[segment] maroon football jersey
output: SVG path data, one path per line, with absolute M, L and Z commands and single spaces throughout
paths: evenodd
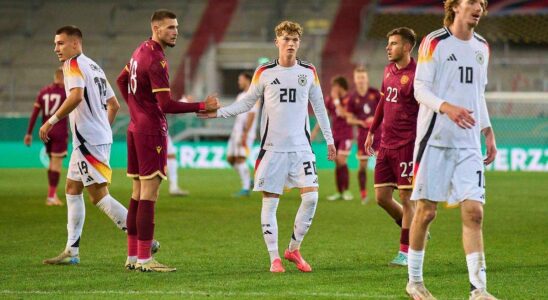
M 330 97 L 326 97 L 325 105 L 328 112 L 331 117 L 331 122 L 333 135 L 334 139 L 340 140 L 341 139 L 352 139 L 353 135 L 352 126 L 348 124 L 345 117 L 337 115 L 335 101 Z M 341 101 L 340 105 L 344 110 L 347 106 L 350 99 L 348 96 L 338 101 Z
M 364 96 L 361 95 L 356 91 L 353 92 L 350 97 L 350 101 L 348 103 L 347 110 L 353 114 L 357 119 L 361 120 L 365 120 L 370 117 L 374 117 L 375 111 L 378 104 L 380 100 L 380 94 L 378 90 L 373 88 L 369 88 Z M 367 135 L 368 127 L 358 126 L 358 135 Z M 377 130 L 379 134 L 380 136 L 380 130 Z
M 165 115 L 162 111 L 155 97 L 155 92 L 169 91 L 169 83 L 168 66 L 166 58 L 162 48 L 157 42 L 150 39 L 141 44 L 133 53 L 129 64 L 126 66 L 129 74 L 128 79 L 128 104 L 130 115 L 130 122 L 128 130 L 132 132 L 151 135 L 167 135 L 167 123 Z
M 40 109 L 42 116 L 42 125 L 52 116 L 53 116 L 66 99 L 66 95 L 65 90 L 63 86 L 58 84 L 53 83 L 48 85 L 41 89 L 37 97 L 34 105 Z M 61 138 L 68 137 L 68 117 L 62 119 L 54 125 L 48 135 L 57 137 Z
M 414 96 L 414 89 L 413 85 L 416 66 L 415 60 L 411 59 L 411 61 L 404 69 L 398 69 L 395 63 L 388 64 L 385 68 L 381 90 L 383 94 L 384 104 L 384 116 L 382 124 L 382 133 L 381 146 L 390 149 L 396 149 L 409 143 L 414 142 L 416 135 L 416 125 L 419 105 Z

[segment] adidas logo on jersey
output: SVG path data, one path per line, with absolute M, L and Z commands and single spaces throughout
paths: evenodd
M 88 176 L 86 180 L 86 182 L 90 182 L 94 180 L 93 179 L 91 176 Z
M 275 80 L 271 82 L 271 85 L 277 85 L 282 83 L 278 80 L 278 79 L 277 77 Z
M 457 61 L 457 59 L 455 55 L 453 54 L 452 54 L 448 57 L 447 61 Z

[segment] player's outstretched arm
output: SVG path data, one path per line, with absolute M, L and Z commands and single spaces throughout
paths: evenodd
M 158 102 L 160 107 L 164 113 L 169 113 L 174 114 L 194 112 L 206 111 L 215 111 L 220 107 L 217 97 L 213 96 L 209 96 L 202 102 L 188 103 L 184 102 L 180 102 L 172 100 L 171 95 L 169 91 L 163 91 L 155 93 L 155 97 Z
M 114 97 L 109 98 L 106 103 L 107 103 L 107 112 L 109 123 L 112 127 L 112 123 L 113 124 L 118 111 L 120 107 L 120 105 L 116 97 L 112 96 Z
M 84 95 L 84 89 L 80 87 L 75 87 L 70 90 L 70 92 L 65 101 L 59 108 L 55 114 L 48 119 L 42 126 L 39 133 L 41 140 L 45 142 L 49 141 L 48 134 L 54 124 L 65 117 L 77 107 L 83 99 Z

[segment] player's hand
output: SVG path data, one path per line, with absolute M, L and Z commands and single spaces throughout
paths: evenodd
M 214 112 L 218 109 L 220 108 L 220 104 L 219 100 L 216 95 L 208 95 L 206 99 L 204 100 L 205 104 L 205 110 L 208 112 Z
M 374 135 L 370 133 L 368 133 L 364 146 L 366 154 L 370 156 L 374 156 L 375 154 L 375 152 L 372 146 L 374 139 Z
M 52 125 L 48 122 L 45 122 L 41 127 L 39 131 L 39 135 L 41 140 L 44 142 L 48 142 L 49 140 L 48 134 L 51 129 L 52 129 Z
M 494 161 L 496 157 L 497 151 L 497 149 L 494 134 L 491 127 L 486 129 L 484 129 L 485 140 L 486 146 L 486 157 L 484 160 L 484 165 L 488 165 Z
M 32 135 L 28 134 L 26 134 L 24 138 L 24 143 L 25 145 L 30 147 L 32 142 Z
M 455 123 L 461 128 L 466 129 L 472 128 L 475 124 L 475 120 L 472 115 L 473 111 L 459 106 L 453 105 L 445 101 L 440 108 L 440 112 L 445 114 Z
M 314 141 L 315 140 L 317 135 L 317 131 L 315 131 L 313 130 L 310 137 L 311 141 Z
M 201 119 L 208 119 L 217 118 L 217 110 L 209 112 L 208 111 L 200 112 L 196 113 L 197 117 Z
M 328 145 L 328 160 L 333 161 L 335 160 L 337 154 L 336 153 L 336 149 L 334 145 L 333 144 L 329 144 L 331 145 Z

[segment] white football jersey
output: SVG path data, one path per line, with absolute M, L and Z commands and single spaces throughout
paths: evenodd
M 115 95 L 103 71 L 94 61 L 82 54 L 79 55 L 65 61 L 63 68 L 65 87 L 67 98 L 72 88 L 84 88 L 84 99 L 69 115 L 74 149 L 84 142 L 91 145 L 112 144 L 112 133 L 108 118 L 106 101 Z
M 256 127 L 258 116 L 258 105 L 254 105 L 250 111 L 240 114 L 236 116 L 231 135 L 231 137 L 237 137 L 238 141 L 247 123 L 247 120 L 250 113 L 254 113 L 255 117 L 251 127 L 248 132 L 247 138 L 250 140 L 254 140 L 256 135 Z M 245 95 L 245 92 L 240 92 L 236 98 L 236 102 L 241 101 Z
M 257 99 L 262 98 L 261 133 L 261 149 L 277 152 L 311 151 L 309 118 L 308 113 L 308 105 L 310 101 L 315 114 L 325 139 L 328 145 L 334 143 L 320 85 L 319 79 L 314 66 L 308 63 L 298 60 L 294 66 L 290 67 L 279 66 L 278 59 L 258 67 L 254 74 L 250 88 L 241 100 L 222 108 L 217 111 L 217 116 L 227 118 L 248 111 L 254 106 Z
M 487 81 L 487 76 L 489 56 L 489 46 L 485 40 L 475 32 L 470 40 L 464 41 L 452 35 L 448 28 L 442 28 L 431 33 L 424 38 L 420 45 L 414 85 L 415 91 L 415 97 L 420 104 L 417 125 L 416 149 L 419 149 L 420 144 L 452 148 L 481 148 L 480 138 L 481 130 L 491 126 L 488 115 L 484 92 Z M 475 126 L 470 129 L 462 129 L 445 115 L 439 112 L 439 108 L 444 101 L 473 111 L 472 115 L 476 122 Z

